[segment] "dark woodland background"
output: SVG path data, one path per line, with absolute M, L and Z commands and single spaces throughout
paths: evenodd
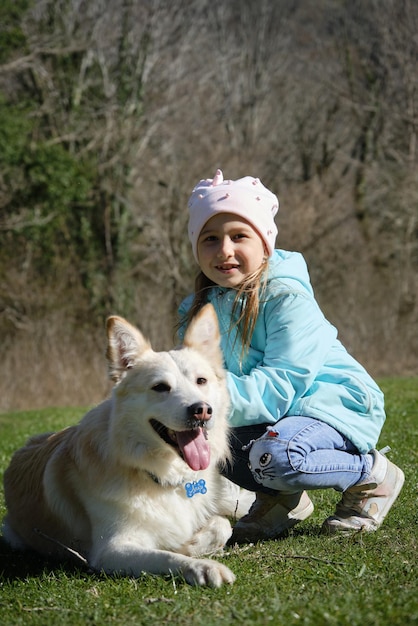
M 280 197 L 278 246 L 305 253 L 317 297 L 328 319 L 339 328 L 341 341 L 376 377 L 418 373 L 418 1 L 404 0 L 2 0 L 0 14 L 0 410 L 71 404 L 86 405 L 99 401 L 107 391 L 104 323 L 108 314 L 118 313 L 140 326 L 158 350 L 173 345 L 177 305 L 192 288 L 196 269 L 186 235 L 188 195 L 196 182 L 222 168 L 226 178 L 256 175 Z

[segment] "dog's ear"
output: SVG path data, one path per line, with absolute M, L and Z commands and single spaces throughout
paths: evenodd
M 139 356 L 145 351 L 151 348 L 150 344 L 138 330 L 123 318 L 116 316 L 112 316 L 107 319 L 106 329 L 108 342 L 106 356 L 108 361 L 109 375 L 115 382 L 119 382 L 127 371 L 134 366 Z
M 211 304 L 207 304 L 200 310 L 190 323 L 185 334 L 183 345 L 200 351 L 214 363 L 222 364 L 223 360 L 220 345 L 220 334 L 217 316 L 214 308 Z

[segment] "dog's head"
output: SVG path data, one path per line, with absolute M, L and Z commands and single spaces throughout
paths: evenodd
M 107 354 L 111 375 L 116 384 L 113 394 L 113 405 L 111 421 L 111 437 L 120 463 L 148 471 L 162 482 L 178 479 L 177 474 L 186 475 L 193 471 L 205 470 L 211 465 L 219 463 L 228 456 L 226 417 L 229 409 L 229 398 L 227 390 L 216 313 L 211 305 L 206 305 L 192 321 L 185 335 L 183 346 L 166 352 L 155 352 L 139 330 L 120 317 L 110 317 L 107 324 L 108 340 Z

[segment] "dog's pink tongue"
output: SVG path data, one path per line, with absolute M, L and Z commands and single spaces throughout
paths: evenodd
M 177 442 L 185 460 L 191 469 L 195 471 L 205 469 L 209 466 L 210 460 L 210 452 L 209 445 L 203 433 L 203 428 L 197 428 L 199 429 L 177 432 Z

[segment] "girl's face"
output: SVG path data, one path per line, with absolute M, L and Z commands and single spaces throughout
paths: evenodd
M 236 287 L 246 278 L 260 267 L 266 255 L 264 243 L 259 235 L 247 221 L 233 214 L 219 213 L 208 220 L 200 233 L 197 244 L 197 251 L 200 268 L 207 277 L 215 283 L 222 287 Z

